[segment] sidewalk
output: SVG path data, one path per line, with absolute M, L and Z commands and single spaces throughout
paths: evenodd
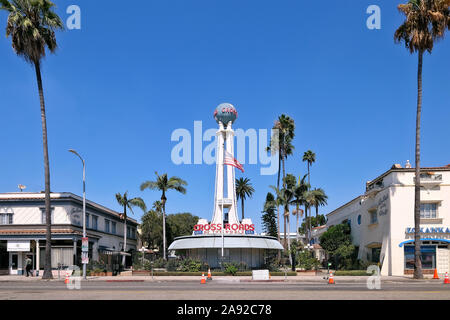
M 197 276 L 156 276 L 152 278 L 151 276 L 110 276 L 100 277 L 88 276 L 87 279 L 81 281 L 98 282 L 195 282 L 200 281 L 201 277 Z M 270 278 L 275 282 L 318 283 L 325 283 L 326 281 L 323 275 L 318 276 L 290 276 L 286 277 L 282 276 L 274 276 Z M 58 278 L 56 277 L 51 280 L 42 280 L 42 276 L 36 277 L 17 276 L 11 275 L 6 275 L 4 276 L 0 276 L 0 282 L 36 282 L 41 281 L 64 282 L 64 277 Z M 418 280 L 412 279 L 412 276 L 382 276 L 380 281 L 397 282 L 439 282 L 443 281 L 442 279 L 438 280 L 433 280 L 430 278 L 426 278 L 422 280 Z M 215 276 L 212 281 L 225 283 L 230 282 L 253 282 L 251 276 Z M 336 282 L 366 282 L 369 276 L 334 276 Z

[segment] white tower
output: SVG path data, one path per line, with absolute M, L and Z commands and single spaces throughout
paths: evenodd
M 213 224 L 221 224 L 224 220 L 230 224 L 240 224 L 237 212 L 235 182 L 235 167 L 228 165 L 226 167 L 226 194 L 225 196 L 224 171 L 225 167 L 224 163 L 225 157 L 225 151 L 234 158 L 234 132 L 231 126 L 237 117 L 237 111 L 231 104 L 225 103 L 218 106 L 215 111 L 214 116 L 219 125 L 219 129 L 216 134 L 217 147 L 216 150 L 216 170 L 214 208 L 213 218 L 211 222 Z M 227 212 L 229 213 L 225 216 L 224 216 Z

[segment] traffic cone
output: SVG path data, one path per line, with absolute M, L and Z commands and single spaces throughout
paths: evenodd
M 209 267 L 208 272 L 207 280 L 212 280 L 212 277 L 211 272 Z
M 440 279 L 438 275 L 437 269 L 435 267 L 433 279 Z
M 202 273 L 201 284 L 206 284 L 206 280 L 204 274 L 205 273 Z
M 450 284 L 450 281 L 448 276 L 448 272 L 446 272 L 444 282 L 444 284 Z
M 328 284 L 335 284 L 333 276 L 333 274 L 331 271 L 329 278 Z
M 69 275 L 67 271 L 66 274 L 66 275 L 64 283 L 67 284 L 69 284 L 70 280 L 69 282 Z

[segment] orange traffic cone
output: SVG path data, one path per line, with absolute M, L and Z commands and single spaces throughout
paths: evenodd
M 66 275 L 64 283 L 67 284 L 69 284 L 70 280 L 69 282 L 69 275 L 67 271 L 66 274 Z
M 448 274 L 446 271 L 444 282 L 444 284 L 450 284 L 450 280 L 449 279 Z
M 333 276 L 333 274 L 331 271 L 329 278 L 328 284 L 335 284 Z
M 202 273 L 201 284 L 206 284 L 206 280 L 204 274 L 205 273 Z
M 212 280 L 212 277 L 211 272 L 209 267 L 208 272 L 207 280 Z
M 433 279 L 440 279 L 438 275 L 437 269 L 435 267 Z

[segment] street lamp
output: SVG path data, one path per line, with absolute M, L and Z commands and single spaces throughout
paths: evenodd
M 69 151 L 79 157 L 82 162 L 83 166 L 83 238 L 86 238 L 86 200 L 85 181 L 85 162 L 83 158 L 74 150 L 73 149 L 69 149 Z M 83 279 L 86 279 L 86 263 L 82 263 L 83 265 Z M 83 247 L 82 249 L 82 256 L 83 254 Z M 88 253 L 85 254 L 88 255 Z

